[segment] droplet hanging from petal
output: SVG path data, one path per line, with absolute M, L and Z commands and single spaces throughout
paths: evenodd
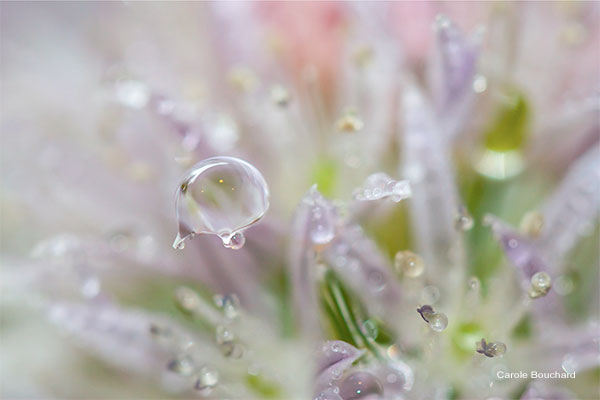
M 269 206 L 269 192 L 267 184 L 262 175 L 255 167 L 243 160 L 231 157 L 215 157 L 201 161 L 188 171 L 179 186 L 176 195 L 177 216 L 179 229 L 177 237 L 172 246 L 178 249 L 183 249 L 185 240 L 201 233 L 218 235 L 226 248 L 239 249 L 245 244 L 245 238 L 242 231 L 262 218 Z

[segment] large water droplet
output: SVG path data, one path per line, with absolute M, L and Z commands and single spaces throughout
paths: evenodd
M 240 249 L 245 244 L 245 238 L 242 231 L 262 218 L 269 206 L 269 192 L 268 187 L 261 173 L 253 166 L 245 161 L 231 157 L 214 157 L 199 162 L 187 172 L 176 193 L 176 205 L 179 230 L 173 245 L 175 249 L 183 249 L 185 240 L 197 234 L 214 234 L 220 237 L 225 247 L 233 249 Z
M 370 396 L 377 396 L 383 394 L 383 387 L 377 378 L 369 372 L 354 372 L 346 377 L 340 385 L 340 395 L 345 400 L 350 400 L 367 398 Z

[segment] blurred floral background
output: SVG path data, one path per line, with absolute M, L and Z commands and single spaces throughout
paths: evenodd
M 600 375 L 599 281 L 600 131 L 600 51 L 597 2 L 180 2 L 117 2 L 3 2 L 1 6 L 1 292 L 0 391 L 2 398 L 88 398 L 343 399 L 598 399 Z M 542 379 L 500 377 L 518 371 L 547 373 Z

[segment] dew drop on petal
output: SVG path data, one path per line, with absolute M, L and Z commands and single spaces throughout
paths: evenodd
M 235 249 L 243 247 L 245 240 L 242 231 L 262 218 L 269 206 L 269 192 L 267 184 L 262 175 L 255 167 L 243 160 L 231 157 L 213 157 L 200 162 L 190 169 L 180 183 L 176 195 L 176 206 L 179 231 L 173 247 L 181 250 L 184 246 L 184 241 L 198 234 L 214 234 L 220 237 L 225 247 Z
M 193 362 L 190 357 L 184 355 L 184 357 L 170 361 L 167 366 L 169 370 L 178 374 L 182 376 L 191 376 L 193 372 L 194 368 Z
M 464 206 L 460 206 L 458 210 L 457 214 L 455 218 L 455 228 L 460 231 L 467 231 L 472 229 L 474 225 L 474 221 L 473 219 Z
M 424 262 L 422 258 L 417 254 L 407 250 L 405 251 L 400 251 L 395 255 L 394 262 L 394 266 L 397 273 L 401 275 L 406 276 L 410 278 L 414 278 L 418 277 L 423 274 L 424 268 Z
M 372 320 L 367 319 L 363 322 L 362 326 L 362 330 L 366 337 L 367 337 L 374 340 L 376 339 L 379 333 L 378 327 L 376 323 Z
M 525 214 L 522 219 L 519 227 L 521 232 L 526 235 L 535 238 L 539 236 L 544 226 L 544 216 L 538 211 L 530 211 Z
M 216 329 L 216 340 L 217 344 L 221 345 L 228 342 L 232 342 L 235 338 L 233 332 L 223 325 L 218 325 Z
M 447 316 L 443 313 L 435 313 L 430 317 L 429 321 L 429 325 L 431 329 L 437 332 L 440 332 L 446 329 L 448 322 Z
M 345 378 L 340 385 L 340 395 L 345 400 L 351 400 L 367 398 L 374 396 L 381 396 L 383 393 L 383 387 L 379 380 L 372 374 L 367 372 L 354 372 Z
M 534 274 L 531 279 L 531 287 L 528 293 L 530 298 L 535 299 L 546 295 L 550 289 L 552 285 L 552 281 L 550 276 L 545 272 L 541 271 Z
M 362 186 L 356 189 L 353 194 L 354 199 L 360 201 L 370 201 L 388 198 L 395 202 L 398 202 L 411 196 L 411 190 L 409 182 L 405 180 L 397 181 L 393 179 L 385 173 L 376 173 L 369 176 L 365 181 Z
M 505 344 L 501 342 L 493 342 L 488 345 L 488 352 L 494 356 L 495 357 L 502 357 L 506 352 L 507 348 Z
M 303 201 L 310 206 L 310 219 L 308 225 L 309 235 L 312 242 L 317 245 L 323 245 L 331 242 L 335 235 L 335 219 L 332 208 L 318 191 L 315 184 L 310 190 L 308 194 Z
M 551 284 L 551 279 L 549 275 L 545 272 L 541 271 L 534 274 L 531 279 L 531 283 L 533 288 L 539 290 L 544 290 L 550 288 Z
M 200 371 L 197 378 L 195 385 L 195 389 L 200 391 L 204 391 L 212 388 L 217 385 L 219 380 L 219 376 L 218 371 L 211 367 L 205 366 Z

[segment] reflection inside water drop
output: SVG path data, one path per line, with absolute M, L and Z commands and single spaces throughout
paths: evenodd
M 241 249 L 246 241 L 242 231 L 262 218 L 269 206 L 269 194 L 268 187 L 261 173 L 253 166 L 245 161 L 231 157 L 213 157 L 200 162 L 190 169 L 183 178 L 177 190 L 176 197 L 176 206 L 179 231 L 172 247 L 179 249 L 183 249 L 186 240 L 197 234 L 214 234 L 220 237 L 225 247 L 233 249 Z

